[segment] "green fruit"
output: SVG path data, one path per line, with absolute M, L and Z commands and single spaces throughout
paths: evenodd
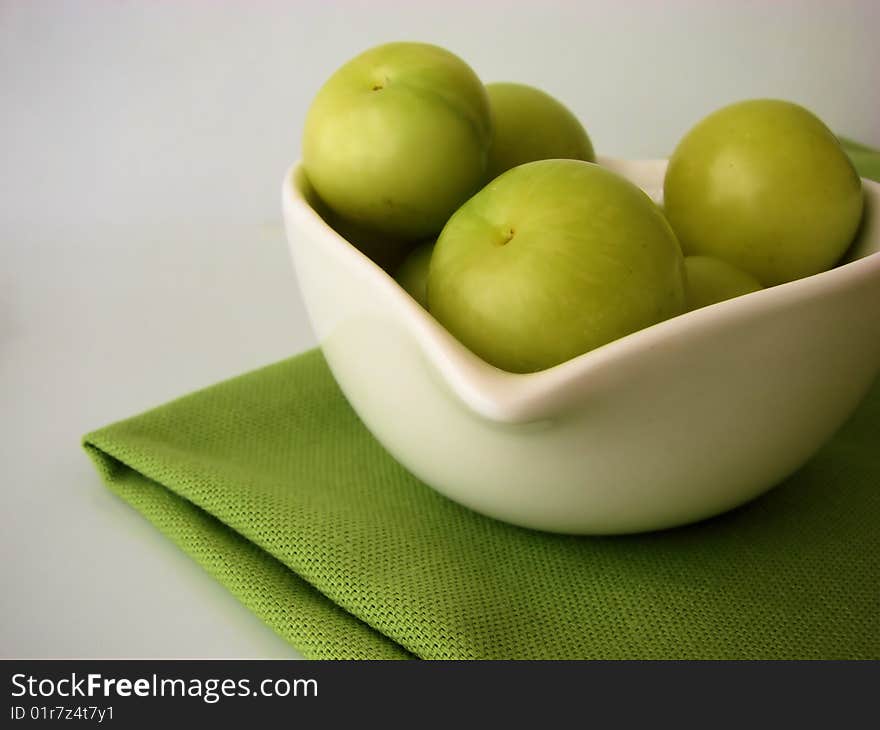
M 749 274 L 717 258 L 696 255 L 684 258 L 686 307 L 689 311 L 755 291 L 763 288 L 758 280 Z
M 683 138 L 670 159 L 664 183 L 665 212 L 686 254 L 703 254 L 720 258 L 755 276 L 766 287 L 814 274 L 831 267 L 844 253 L 858 229 L 863 205 L 861 181 L 835 136 L 810 111 L 791 103 L 774 100 L 751 100 L 724 107 L 702 120 Z
M 387 272 L 392 272 L 398 267 L 413 245 L 411 241 L 388 234 L 374 231 L 347 220 L 330 210 L 326 210 L 326 214 L 322 216 L 333 229 L 375 263 Z
M 428 301 L 431 314 L 467 347 L 492 365 L 515 373 L 546 369 L 632 332 L 678 314 L 684 310 L 683 262 L 679 244 L 661 212 L 638 187 L 608 170 L 591 163 L 567 160 L 546 160 L 521 165 L 501 175 L 461 207 L 447 223 L 435 247 L 429 268 Z
M 418 43 L 392 43 L 369 50 L 340 67 L 319 91 L 307 114 L 303 139 L 303 163 L 308 177 L 320 197 L 338 214 L 355 225 L 409 240 L 435 235 L 458 206 L 478 189 L 485 174 L 488 147 L 491 139 L 491 123 L 487 95 L 477 75 L 458 57 L 440 47 Z
M 395 277 L 396 281 L 423 307 L 427 308 L 427 280 L 430 263 L 435 242 L 431 240 L 420 245 L 411 252 L 397 270 Z
M 366 229 L 343 218 L 330 209 L 316 194 L 309 184 L 304 192 L 307 201 L 326 223 L 338 234 L 387 272 L 394 271 L 412 248 L 412 241 Z
M 494 136 L 490 149 L 487 179 L 491 180 L 506 171 L 518 165 L 537 160 L 558 158 L 594 161 L 595 157 L 591 141 L 578 119 L 561 103 L 541 90 L 526 85 L 513 83 L 494 83 L 486 85 L 494 124 Z

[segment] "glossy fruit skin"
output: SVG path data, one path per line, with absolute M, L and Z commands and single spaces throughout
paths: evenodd
M 304 167 L 312 185 L 326 204 L 349 223 L 414 241 L 437 234 L 453 211 L 479 188 L 484 177 L 491 134 L 491 118 L 485 89 L 473 70 L 457 56 L 437 46 L 419 43 L 389 43 L 366 51 L 339 68 L 318 92 L 306 116 L 302 146 Z
M 685 277 L 685 291 L 686 307 L 689 311 L 759 290 L 763 288 L 756 278 L 724 261 L 713 257 L 697 255 L 684 257 Z
M 430 262 L 435 243 L 433 239 L 421 244 L 411 251 L 395 273 L 395 279 L 405 291 L 423 307 L 427 309 L 427 281 Z
M 545 160 L 522 165 L 502 174 L 461 207 L 445 226 L 435 247 L 428 275 L 428 303 L 431 314 L 468 348 L 488 362 L 504 370 L 521 373 L 549 368 L 632 332 L 684 311 L 684 283 L 682 255 L 676 237 L 657 206 L 635 185 L 596 164 L 569 160 Z
M 854 237 L 861 218 L 863 201 L 860 179 L 837 139 L 817 117 L 798 105 L 778 100 L 750 100 L 724 107 L 705 118 L 685 135 L 670 158 L 664 184 L 665 212 L 686 254 L 702 254 L 718 257 L 755 276 L 766 287 L 827 270 L 839 260 Z
M 537 160 L 558 158 L 596 161 L 591 141 L 582 124 L 572 112 L 552 96 L 534 87 L 516 83 L 500 82 L 486 85 L 494 126 L 494 134 L 489 153 L 487 180 L 493 179 L 502 173 L 518 165 Z

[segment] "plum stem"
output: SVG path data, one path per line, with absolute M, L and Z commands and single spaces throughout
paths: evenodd
M 384 75 L 384 78 L 380 80 L 374 81 L 373 86 L 372 84 L 371 90 L 374 91 L 382 90 L 388 82 L 390 77 Z

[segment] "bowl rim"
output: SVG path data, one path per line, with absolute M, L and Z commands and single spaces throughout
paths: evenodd
M 488 420 L 505 423 L 520 423 L 546 419 L 565 405 L 575 384 L 600 378 L 601 373 L 640 353 L 661 347 L 672 338 L 696 334 L 763 312 L 789 307 L 804 299 L 822 296 L 853 286 L 864 280 L 876 277 L 880 287 L 880 184 L 862 177 L 864 209 L 857 240 L 877 240 L 870 251 L 848 261 L 849 251 L 841 263 L 831 269 L 684 313 L 629 334 L 545 370 L 523 374 L 504 371 L 479 358 L 451 335 L 384 270 L 335 231 L 311 205 L 301 187 L 308 183 L 301 160 L 288 167 L 282 186 L 282 207 L 285 218 L 312 233 L 310 239 L 324 242 L 327 253 L 379 289 L 397 305 L 398 314 L 426 356 L 452 391 L 470 409 Z M 663 173 L 667 163 L 666 159 L 635 160 L 600 156 L 598 163 L 622 173 L 630 179 L 640 178 L 645 181 Z M 288 234 L 288 244 L 293 249 L 297 242 Z

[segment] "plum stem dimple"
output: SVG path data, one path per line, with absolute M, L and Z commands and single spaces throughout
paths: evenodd
M 503 232 L 502 239 L 498 245 L 503 246 L 510 242 L 515 236 L 515 229 L 512 227 L 507 227 Z

